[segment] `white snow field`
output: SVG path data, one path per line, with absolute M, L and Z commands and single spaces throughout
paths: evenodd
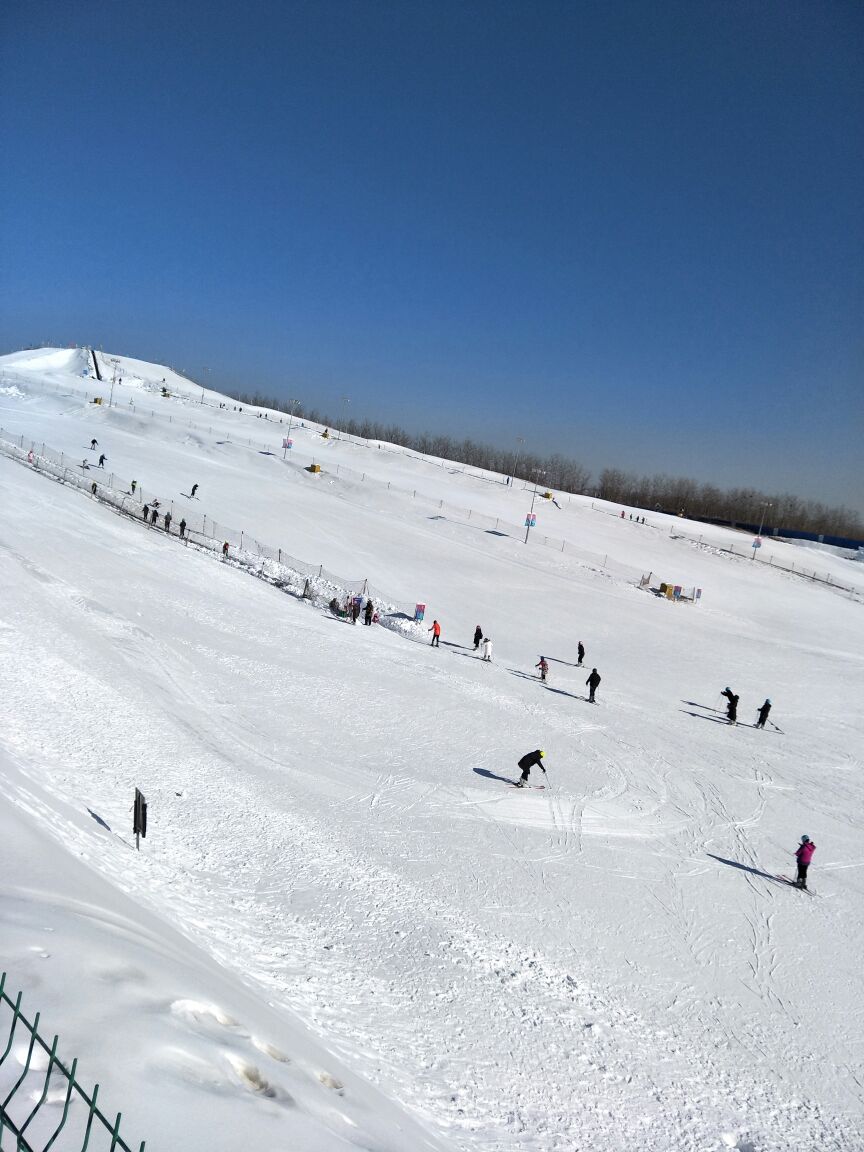
M 720 549 L 750 545 L 741 534 L 647 514 L 645 527 L 586 497 L 537 502 L 538 528 L 522 543 L 531 493 L 460 466 L 296 429 L 285 461 L 278 413 L 265 419 L 156 366 L 118 357 L 123 386 L 95 385 L 85 351 L 38 350 L 0 358 L 0 968 L 99 1091 L 107 1111 L 123 1109 L 123 1137 L 152 1151 L 430 1149 L 475 1152 L 864 1149 L 864 863 L 861 688 L 864 683 L 864 565 L 774 541 L 763 548 L 858 592 L 845 592 Z M 423 625 L 355 626 L 244 571 L 257 562 L 248 549 L 221 554 L 144 527 L 139 496 L 198 524 L 204 517 L 384 593 L 400 606 L 428 605 Z M 123 493 L 138 479 L 131 517 L 44 473 L 42 444 Z M 539 746 L 546 751 L 546 789 L 515 790 L 517 757 Z M 787 885 L 802 832 L 817 843 L 807 894 Z M 653 580 L 703 588 L 699 605 L 670 602 L 637 585 L 651 571 Z M 136 785 L 150 802 L 148 837 L 135 852 L 129 811 Z M 740 695 L 738 727 L 726 725 L 719 692 L 728 684 Z M 491 665 L 472 650 L 477 622 L 495 643 Z M 583 682 L 594 665 L 603 677 L 594 707 Z M 774 702 L 766 731 L 751 726 L 766 695 Z M 444 626 L 440 650 L 427 643 L 433 617 Z M 551 664 L 546 685 L 533 668 L 543 653 Z M 577 640 L 586 644 L 585 668 L 575 668 Z

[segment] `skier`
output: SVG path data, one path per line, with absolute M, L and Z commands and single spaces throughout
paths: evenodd
M 431 646 L 440 647 L 440 641 L 441 627 L 437 619 L 434 619 L 431 628 L 427 630 L 433 633 L 431 644 Z
M 179 526 L 179 534 L 181 539 L 185 538 L 186 523 L 185 519 L 181 519 Z
M 728 685 L 720 694 L 723 698 L 724 696 L 730 704 L 732 700 L 734 695 L 731 689 Z
M 474 650 L 477 651 L 481 642 L 483 638 L 482 628 L 479 624 L 475 627 L 474 638 Z
M 360 597 L 356 597 L 352 599 L 351 606 L 351 613 L 352 623 L 356 626 L 360 613 Z
M 578 659 L 577 666 L 582 666 L 585 652 L 584 646 L 580 639 L 577 648 L 577 653 Z
M 150 511 L 149 505 L 145 504 L 143 508 L 142 514 L 144 522 L 147 523 L 149 519 Z
M 541 762 L 545 755 L 543 750 L 538 749 L 523 756 L 518 762 L 518 766 L 521 770 L 522 776 L 515 786 L 520 788 L 524 787 L 528 779 L 531 767 L 535 766 L 540 768 L 545 775 L 546 771 Z
M 97 484 L 98 483 L 94 482 L 91 485 L 91 493 L 95 496 L 97 492 Z
M 225 541 L 222 547 L 222 552 L 223 558 L 227 558 L 229 549 L 229 542 Z
M 164 529 L 166 533 L 170 533 L 170 529 L 172 518 L 171 511 L 165 513 L 164 520 Z
M 82 470 L 89 470 L 89 464 L 86 458 L 82 461 Z
M 151 524 L 155 526 L 157 522 L 158 518 L 158 512 L 156 507 L 154 506 L 151 511 L 151 521 L 150 519 Z
M 484 638 L 482 643 L 483 649 L 483 656 L 482 658 L 484 662 L 491 662 L 492 656 L 492 641 L 488 636 Z
M 593 668 L 591 673 L 585 683 L 589 686 L 589 702 L 596 703 L 595 698 L 595 692 L 601 681 L 601 677 L 598 673 L 596 668 Z
M 101 454 L 99 458 L 98 465 L 100 468 L 104 468 L 104 465 L 106 458 L 105 454 Z
M 364 622 L 365 626 L 371 626 L 374 610 L 374 606 L 370 597 L 366 603 L 364 613 Z
M 800 845 L 795 853 L 797 861 L 797 875 L 795 886 L 805 889 L 807 888 L 806 880 L 808 868 L 816 848 L 816 846 L 807 835 L 802 835 Z
M 199 485 L 196 483 L 192 485 L 191 492 L 191 498 L 195 498 L 197 491 Z
M 136 491 L 137 486 L 137 482 L 138 481 L 134 480 L 131 483 L 131 494 L 134 495 Z
M 98 445 L 98 441 L 94 438 L 95 439 L 91 439 L 91 450 L 95 450 Z
M 764 728 L 766 721 L 771 710 L 771 700 L 767 698 L 763 704 L 758 710 L 758 718 L 755 727 L 758 728 Z
M 547 678 L 548 664 L 545 657 L 541 656 L 539 662 L 535 667 L 539 668 L 541 681 L 545 682 Z
M 727 710 L 727 720 L 729 724 L 737 724 L 737 708 L 739 700 L 739 696 L 735 694 L 730 695 Z

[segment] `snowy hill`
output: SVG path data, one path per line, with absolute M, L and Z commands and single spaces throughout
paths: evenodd
M 114 398 L 88 375 L 88 353 L 46 349 L 0 358 L 0 687 L 0 757 L 4 932 L 0 960 L 152 1150 L 263 1147 L 488 1150 L 861 1148 L 864 1144 L 859 1004 L 862 992 L 861 672 L 864 667 L 864 565 L 768 540 L 755 564 L 740 534 L 654 515 L 642 525 L 587 497 L 536 499 L 537 526 L 523 544 L 531 491 L 458 464 L 292 425 L 283 414 L 246 409 L 161 367 L 120 357 Z M 343 591 L 369 583 L 396 627 L 356 627 L 264 580 L 266 548 L 290 565 L 321 566 Z M 144 526 L 138 510 L 155 496 L 196 533 L 190 546 Z M 784 884 L 801 832 L 817 842 L 809 894 Z M 546 751 L 546 789 L 516 791 L 517 757 L 538 746 Z M 139 855 L 131 845 L 129 806 L 136 785 L 150 801 L 150 831 Z M 703 591 L 696 606 L 655 595 L 661 581 Z M 719 691 L 728 684 L 741 696 L 738 728 L 725 724 Z M 38 474 L 52 452 L 85 489 Z M 492 664 L 482 664 L 470 641 L 477 622 L 494 642 Z M 603 677 L 596 707 L 586 703 L 585 677 L 595 665 Z M 777 729 L 749 726 L 767 695 Z M 90 477 L 131 515 L 88 497 Z M 403 621 L 416 601 L 428 605 L 422 626 Z M 433 617 L 443 624 L 440 650 L 427 644 Z M 546 685 L 533 668 L 542 653 L 551 663 Z M 585 668 L 575 668 L 578 639 L 587 646 Z

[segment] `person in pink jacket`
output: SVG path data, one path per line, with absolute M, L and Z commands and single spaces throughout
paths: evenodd
M 796 886 L 806 889 L 806 879 L 808 867 L 817 848 L 807 835 L 803 835 L 799 846 L 795 854 L 797 861 L 797 873 Z

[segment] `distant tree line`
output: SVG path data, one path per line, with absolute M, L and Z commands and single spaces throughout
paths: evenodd
M 449 436 L 410 432 L 397 425 L 351 418 L 345 423 L 335 422 L 325 413 L 258 392 L 228 391 L 239 403 L 293 413 L 296 418 L 338 429 L 355 437 L 392 443 L 425 454 L 508 475 L 566 492 L 591 495 L 628 506 L 742 523 L 757 524 L 764 518 L 766 528 L 772 526 L 853 538 L 864 538 L 864 523 L 857 513 L 844 507 L 834 507 L 786 493 L 770 495 L 752 488 L 722 489 L 690 479 L 661 474 L 642 476 L 617 469 L 603 469 L 598 484 L 592 484 L 590 471 L 578 461 L 555 453 L 543 456 L 534 453 L 503 449 L 469 439 L 460 440 Z

